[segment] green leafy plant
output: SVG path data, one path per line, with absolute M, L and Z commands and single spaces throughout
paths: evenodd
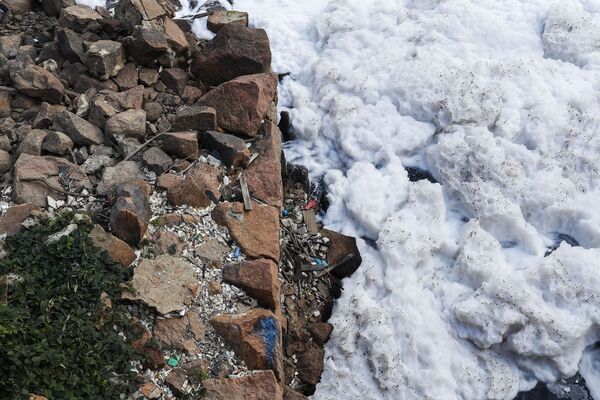
M 118 333 L 123 331 L 130 340 L 135 339 L 124 306 L 115 301 L 121 294 L 120 285 L 129 280 L 131 271 L 110 260 L 106 253 L 95 248 L 88 236 L 90 225 L 81 225 L 72 233 L 51 244 L 45 242 L 48 236 L 61 230 L 72 222 L 72 215 L 65 214 L 7 238 L 4 247 L 6 254 L 0 261 L 0 277 L 10 275 L 15 278 L 9 286 L 4 278 L 4 296 L 0 296 L 0 399 L 27 399 L 30 393 L 42 394 L 49 399 L 118 399 L 120 394 L 136 390 L 131 383 L 131 361 L 140 360 L 140 356 Z M 110 309 L 100 301 L 102 292 L 113 300 Z

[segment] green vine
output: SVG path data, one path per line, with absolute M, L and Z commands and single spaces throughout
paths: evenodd
M 131 383 L 131 361 L 142 359 L 118 333 L 123 331 L 129 339 L 134 339 L 130 323 L 126 316 L 125 306 L 118 303 L 121 291 L 120 285 L 129 280 L 131 271 L 110 260 L 106 253 L 95 248 L 88 236 L 91 226 L 80 223 L 75 231 L 53 243 L 47 245 L 48 236 L 60 231 L 73 221 L 73 214 L 64 214 L 7 238 L 4 247 L 6 254 L 0 261 L 0 399 L 27 399 L 31 393 L 42 395 L 50 399 L 118 399 L 121 394 L 129 394 L 136 390 Z M 112 308 L 100 300 L 104 292 L 112 301 Z

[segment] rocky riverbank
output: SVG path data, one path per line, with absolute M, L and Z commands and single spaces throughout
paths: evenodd
M 130 364 L 135 374 L 131 391 L 120 398 L 300 399 L 313 393 L 323 370 L 324 346 L 334 328 L 327 321 L 342 286 L 341 280 L 354 272 L 362 262 L 354 239 L 322 228 L 317 216 L 328 205 L 319 185 L 311 184 L 306 169 L 285 163 L 281 143 L 287 136 L 286 118 L 276 114 L 278 76 L 272 72 L 269 39 L 262 29 L 248 28 L 248 14 L 208 8 L 208 27 L 217 34 L 212 41 L 198 40 L 190 31 L 188 21 L 173 19 L 177 3 L 152 0 L 119 0 L 113 10 L 76 5 L 73 0 L 45 0 L 41 2 L 0 0 L 0 170 L 2 174 L 0 231 L 4 237 L 17 235 L 72 212 L 75 218 L 52 235 L 66 243 L 84 228 L 97 249 L 106 251 L 112 260 L 129 269 L 131 277 L 119 296 L 97 298 L 97 303 L 126 305 L 125 315 L 139 334 L 122 336 L 143 358 Z M 25 289 L 6 264 L 0 270 L 6 290 L 5 306 L 10 310 L 11 294 Z M 33 386 L 20 389 L 35 398 L 57 398 L 48 388 Z

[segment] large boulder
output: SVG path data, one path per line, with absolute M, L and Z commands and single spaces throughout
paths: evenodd
M 212 379 L 203 381 L 203 385 L 206 391 L 203 397 L 206 400 L 282 400 L 282 391 L 272 371 L 258 371 L 243 377 L 224 379 Z
M 271 57 L 270 43 L 266 32 L 261 29 L 251 29 L 239 24 L 226 24 L 217 34 L 213 40 L 208 43 L 206 47 L 198 51 L 195 55 L 191 65 L 191 72 L 197 79 L 208 85 L 217 85 L 240 76 L 268 72 L 270 71 Z
M 269 111 L 277 93 L 277 75 L 273 73 L 264 73 L 239 77 L 223 84 L 214 89 L 199 99 L 196 105 L 211 107 L 217 110 L 217 122 L 219 127 L 231 132 L 251 137 L 255 136 L 263 120 Z
M 218 204 L 213 210 L 212 215 L 213 219 L 220 225 L 227 227 L 232 237 L 239 245 L 246 256 L 250 258 L 269 258 L 277 262 L 280 256 L 279 239 L 279 209 L 268 205 L 254 205 L 253 210 L 245 211 L 242 203 L 223 202 Z
M 255 143 L 255 150 L 260 155 L 248 168 L 244 174 L 247 180 L 249 190 L 251 195 L 267 204 L 281 208 L 283 205 L 283 187 L 281 166 L 282 142 L 281 134 L 277 126 L 271 121 L 265 121 L 260 131 L 260 135 L 258 139 Z
M 44 157 L 34 156 L 27 154 L 21 154 L 14 166 L 13 197 L 15 203 L 20 204 L 29 202 L 37 205 L 43 207 L 47 206 L 47 195 L 55 199 L 65 199 L 65 191 L 71 191 L 75 192 L 83 189 L 92 190 L 92 186 L 87 177 L 84 170 L 79 166 L 71 163 L 64 159 L 48 156 Z
M 226 265 L 223 269 L 223 281 L 244 290 L 249 296 L 257 300 L 262 306 L 273 309 L 278 308 L 280 301 L 280 285 L 278 273 L 278 266 L 272 260 L 262 259 L 257 260 L 247 261 L 239 263 Z
M 53 103 L 60 103 L 64 97 L 65 91 L 64 85 L 54 75 L 43 68 L 35 65 L 28 65 L 24 68 L 11 71 L 11 77 L 14 87 L 20 92 L 28 96 L 41 99 Z
M 68 111 L 63 111 L 55 115 L 53 127 L 54 130 L 62 132 L 69 136 L 76 145 L 84 145 L 101 144 L 104 140 L 104 135 L 101 129 L 82 118 Z
M 125 61 L 125 52 L 121 43 L 109 40 L 100 40 L 88 46 L 87 52 L 84 58 L 84 63 L 89 69 L 91 74 L 102 80 L 105 80 L 116 75 L 124 67 Z
M 235 352 L 246 364 L 251 369 L 273 370 L 278 379 L 283 378 L 282 365 L 281 335 L 282 331 L 281 325 L 277 317 L 271 311 L 257 308 L 238 315 L 217 315 L 209 321 L 217 333 L 221 336 L 231 345 Z

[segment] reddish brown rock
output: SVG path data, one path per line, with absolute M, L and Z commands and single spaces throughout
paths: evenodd
M 143 140 L 146 135 L 146 112 L 143 110 L 132 109 L 117 114 L 109 118 L 106 122 L 105 129 L 107 136 L 116 140 L 127 137 L 133 137 L 139 140 Z
M 138 85 L 138 72 L 136 67 L 134 63 L 127 63 L 117 74 L 113 80 L 118 85 L 120 90 L 127 90 L 132 89 Z
M 20 92 L 28 96 L 41 99 L 53 103 L 60 103 L 64 97 L 65 89 L 63 85 L 58 78 L 43 68 L 33 65 L 29 65 L 24 68 L 15 70 L 11 73 L 11 77 L 14 87 Z
M 124 183 L 140 179 L 145 179 L 146 177 L 141 168 L 140 163 L 133 161 L 122 161 L 115 166 L 105 168 L 102 179 L 95 190 L 101 195 L 106 195 L 116 187 Z
M 344 261 L 341 265 L 335 268 L 331 273 L 338 278 L 341 279 L 351 276 L 358 268 L 362 264 L 362 259 L 359 251 L 356 245 L 356 239 L 327 229 L 322 229 L 321 234 L 330 240 L 327 256 L 328 264 L 332 265 L 340 263 Z
M 11 59 L 16 57 L 22 42 L 22 33 L 18 33 L 14 34 L 0 37 L 0 54 L 5 56 L 6 58 Z
M 114 195 L 116 200 L 111 210 L 110 219 L 111 230 L 115 236 L 131 245 L 137 245 L 143 237 L 148 227 L 151 215 L 151 211 L 147 193 L 145 188 L 135 180 L 118 186 Z
M 85 5 L 74 5 L 63 9 L 60 15 L 59 22 L 60 26 L 67 28 L 79 33 L 92 32 L 98 32 L 102 27 L 102 17 L 96 11 Z
M 82 118 L 68 111 L 61 111 L 54 117 L 53 130 L 63 132 L 71 138 L 75 144 L 84 145 L 101 144 L 104 140 L 104 135 L 101 129 Z
M 328 341 L 330 337 L 334 327 L 330 324 L 325 322 L 320 322 L 318 323 L 311 323 L 308 327 L 308 329 L 316 343 L 322 346 Z
M 175 93 L 179 94 L 183 93 L 184 88 L 187 86 L 189 79 L 188 72 L 179 68 L 164 68 L 160 73 L 160 78 L 167 88 L 171 89 Z
M 13 200 L 18 204 L 30 202 L 45 208 L 47 201 L 47 196 L 51 196 L 55 199 L 64 199 L 65 195 L 51 188 L 56 188 L 64 190 L 59 180 L 59 171 L 64 175 L 66 174 L 71 182 L 71 191 L 78 191 L 84 188 L 91 192 L 92 186 L 87 177 L 84 170 L 79 166 L 71 163 L 64 159 L 49 156 L 43 157 L 34 156 L 22 153 L 14 165 Z
M 213 203 L 216 203 L 220 197 L 219 185 L 220 187 L 219 170 L 205 163 L 198 163 L 187 173 L 186 177 L 167 191 L 167 198 L 170 204 L 177 206 L 183 205 L 183 204 L 198 208 L 204 208 L 209 206 Z
M 311 385 L 317 385 L 320 381 L 324 366 L 324 349 L 314 344 L 309 344 L 305 350 L 297 355 L 298 359 L 297 368 L 298 378 Z
M 284 393 L 283 400 L 307 400 L 309 399 L 305 396 L 291 389 L 286 387 Z
M 161 27 L 152 25 L 138 25 L 135 28 L 131 37 L 128 37 L 125 43 L 128 55 L 132 58 L 139 64 L 146 66 L 153 66 L 160 65 L 164 67 L 173 67 L 175 55 L 169 45 Z
M 83 60 L 85 56 L 85 51 L 83 43 L 82 35 L 79 34 L 67 28 L 57 28 L 56 32 L 57 44 L 60 51 L 67 60 L 72 63 L 77 63 Z
M 271 55 L 269 40 L 265 31 L 261 29 L 251 29 L 239 24 L 228 24 L 218 31 L 216 37 L 202 49 L 195 54 L 190 70 L 199 81 L 209 85 L 217 85 L 243 75 L 256 74 L 270 71 Z
M 281 208 L 283 205 L 283 187 L 281 165 L 282 143 L 281 134 L 275 123 L 269 121 L 265 121 L 260 132 L 261 136 L 255 143 L 255 151 L 259 153 L 259 157 L 248 167 L 244 174 L 247 180 L 249 190 L 251 195 L 267 204 Z
M 62 9 L 70 6 L 75 5 L 75 0 L 42 0 L 42 3 L 44 10 L 48 16 L 54 17 L 58 17 Z
M 243 290 L 251 297 L 257 300 L 262 306 L 274 309 L 278 307 L 280 302 L 280 284 L 278 274 L 278 267 L 272 260 L 260 259 L 259 260 L 247 261 L 241 263 L 226 265 L 223 269 L 223 281 L 233 285 Z
M 36 156 L 42 156 L 42 147 L 43 143 L 47 136 L 47 132 L 43 130 L 35 129 L 29 131 L 23 140 L 20 144 L 17 151 L 17 155 L 24 154 L 28 154 Z
M 143 158 L 144 163 L 148 166 L 148 168 L 158 174 L 162 173 L 166 170 L 171 166 L 173 162 L 171 158 L 162 150 L 158 147 L 152 147 L 143 153 Z
M 157 182 L 157 188 L 164 191 L 168 190 L 178 184 L 183 178 L 179 175 L 171 173 L 166 173 L 159 176 Z
M 0 91 L 0 118 L 9 117 L 9 115 L 10 117 L 12 96 L 8 92 L 4 92 Z
M 30 216 L 32 212 L 42 210 L 38 205 L 30 203 L 24 203 L 26 204 L 16 205 L 8 208 L 0 218 L 0 235 L 4 234 L 13 235 L 19 232 L 22 228 L 22 222 Z
M 172 49 L 177 53 L 181 53 L 187 50 L 189 46 L 188 42 L 184 33 L 178 25 L 169 18 L 164 18 L 163 26 L 165 34 L 167 41 Z
M 182 131 L 189 130 L 202 132 L 217 129 L 217 117 L 215 108 L 200 106 L 192 105 L 194 106 L 184 106 L 177 111 L 176 117 L 171 128 L 176 131 Z
M 183 92 L 182 97 L 182 98 L 186 105 L 190 106 L 194 103 L 201 97 L 205 94 L 205 90 L 199 88 L 195 86 L 186 86 Z M 216 110 L 215 112 L 215 118 L 214 123 L 216 127 Z
M 52 124 L 57 113 L 65 110 L 67 107 L 60 105 L 52 105 L 46 102 L 43 102 L 32 124 L 32 128 L 37 129 L 44 129 L 49 128 Z
M 157 83 L 159 78 L 159 74 L 157 70 L 152 68 L 142 68 L 139 73 L 139 79 L 141 83 L 147 86 L 152 86 Z
M 91 74 L 100 79 L 103 80 L 116 76 L 119 71 L 124 68 L 125 60 L 125 52 L 121 43 L 109 40 L 100 40 L 89 45 L 85 56 L 83 60 L 84 64 L 89 68 Z
M 126 28 L 130 30 L 144 21 L 152 21 L 166 15 L 165 11 L 156 0 L 119 0 L 115 9 L 115 18 L 119 20 Z
M 250 157 L 250 152 L 244 140 L 235 136 L 219 132 L 211 131 L 202 133 L 201 146 L 204 149 L 218 151 L 221 160 L 226 166 L 235 168 L 244 167 L 248 164 Z
M 240 315 L 217 315 L 209 321 L 218 334 L 222 336 L 232 347 L 236 353 L 246 364 L 251 369 L 272 369 L 278 379 L 283 378 L 282 373 L 281 334 L 281 326 L 275 314 L 265 309 L 254 309 Z
M 13 14 L 18 15 L 24 14 L 32 10 L 32 0 L 0 0 L 0 4 L 6 9 L 10 10 Z
M 136 256 L 132 248 L 123 241 L 119 239 L 107 232 L 99 225 L 95 225 L 93 230 L 90 233 L 90 237 L 94 245 L 100 249 L 106 251 L 112 260 L 126 267 L 130 266 L 135 261 Z
M 0 150 L 0 174 L 3 174 L 10 171 L 12 167 L 12 157 L 8 152 L 4 150 Z
M 263 120 L 267 114 L 276 95 L 277 89 L 277 75 L 269 73 L 243 76 L 227 82 L 212 90 L 198 100 L 197 105 L 211 107 L 217 110 L 217 122 L 219 127 L 229 131 L 251 137 L 255 136 Z
M 265 205 L 254 205 L 253 209 L 245 212 L 243 204 L 225 202 L 217 205 L 212 212 L 213 219 L 219 224 L 227 227 L 232 237 L 239 245 L 246 256 L 250 258 L 269 258 L 278 262 L 280 256 L 279 241 L 279 212 L 277 208 Z
M 232 24 L 238 24 L 247 27 L 248 25 L 248 13 L 232 10 L 219 9 L 208 16 L 207 25 L 208 29 L 215 33 L 222 29 L 225 25 Z
M 206 392 L 203 398 L 207 400 L 282 400 L 281 388 L 278 383 L 272 371 L 258 371 L 254 373 L 240 378 L 222 379 L 213 379 L 202 382 Z
M 42 144 L 42 150 L 46 151 L 50 153 L 58 155 L 62 155 L 69 154 L 70 150 L 73 148 L 74 144 L 70 137 L 65 134 L 61 132 L 49 131 L 46 136 Z
M 170 155 L 183 159 L 187 158 L 194 159 L 199 156 L 199 151 L 198 138 L 196 132 L 172 132 L 174 133 L 169 133 L 163 136 L 163 150 Z
M 154 242 L 153 250 L 155 255 L 167 254 L 173 256 L 181 256 L 186 245 L 177 233 L 160 229 L 156 234 L 156 239 Z
M 153 335 L 157 340 L 164 344 L 181 350 L 183 347 L 183 343 L 186 339 L 188 335 L 188 328 L 189 322 L 187 317 L 173 317 L 175 318 L 157 319 L 154 326 Z

